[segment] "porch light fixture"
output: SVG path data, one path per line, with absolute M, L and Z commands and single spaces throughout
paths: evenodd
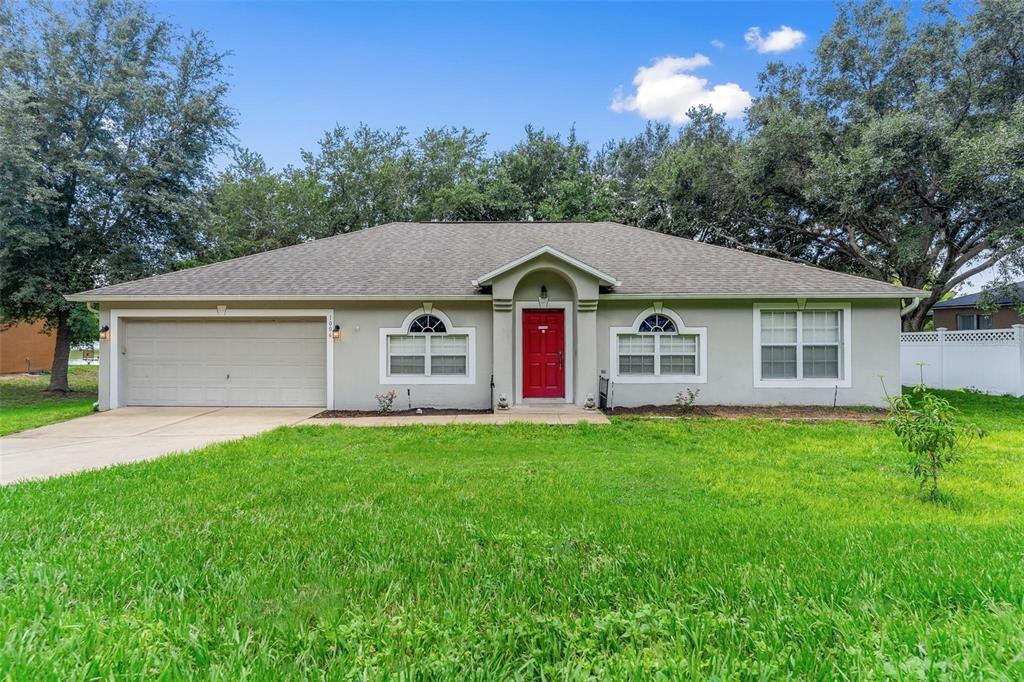
M 546 308 L 549 300 L 548 294 L 548 290 L 546 285 L 542 285 L 540 289 L 540 293 L 538 299 L 539 304 L 542 308 Z
M 330 334 L 333 339 L 341 339 L 341 329 L 339 324 L 335 324 L 331 330 Z
M 99 330 L 99 340 L 104 341 L 109 340 L 110 333 L 110 329 L 109 325 L 102 325 Z

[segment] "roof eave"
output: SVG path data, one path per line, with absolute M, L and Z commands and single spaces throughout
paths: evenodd
M 760 292 L 756 293 L 744 292 L 690 292 L 680 293 L 664 292 L 624 293 L 614 292 L 601 295 L 600 299 L 615 300 L 644 299 L 660 298 L 671 299 L 719 300 L 741 299 L 746 300 L 789 300 L 798 299 L 821 300 L 852 299 L 898 299 L 922 297 L 927 293 L 911 291 L 881 292 L 793 292 L 771 293 Z
M 85 292 L 65 296 L 66 300 L 74 302 L 103 302 L 132 301 L 170 302 L 193 301 L 244 301 L 263 302 L 286 301 L 357 301 L 366 300 L 389 301 L 412 301 L 455 300 L 459 301 L 490 300 L 490 294 L 441 294 L 427 293 L 392 295 L 341 294 L 243 295 L 218 294 L 214 295 L 202 294 L 92 294 Z
M 447 294 L 425 293 L 395 295 L 387 294 L 356 294 L 266 295 L 184 294 L 180 295 L 164 294 L 135 295 L 127 294 L 92 294 L 86 292 L 64 296 L 66 300 L 74 302 L 213 302 L 236 301 L 266 302 L 287 301 L 412 301 L 437 300 L 459 301 L 490 300 L 492 295 L 483 293 L 469 294 Z M 645 292 L 623 293 L 615 292 L 599 294 L 601 300 L 662 299 L 711 300 L 790 300 L 800 298 L 815 300 L 858 299 L 899 299 L 920 296 L 926 292 L 912 292 L 794 292 L 772 293 L 728 292 Z

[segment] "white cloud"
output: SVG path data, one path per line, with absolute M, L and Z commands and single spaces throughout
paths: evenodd
M 782 24 L 779 29 L 771 32 L 766 36 L 762 36 L 760 28 L 755 26 L 748 29 L 744 36 L 745 41 L 750 48 L 755 49 L 760 53 L 782 53 L 794 49 L 803 43 L 806 38 L 806 33 Z
M 726 46 L 725 42 L 718 39 L 712 39 L 710 42 L 711 45 L 717 49 L 724 49 Z
M 711 64 L 710 58 L 698 53 L 691 57 L 666 57 L 656 60 L 651 66 L 639 68 L 632 82 L 636 87 L 635 93 L 627 96 L 618 91 L 613 98 L 610 109 L 616 112 L 635 111 L 647 119 L 667 119 L 677 124 L 687 122 L 686 111 L 701 104 L 711 106 L 716 112 L 724 114 L 730 118 L 740 117 L 752 100 L 750 93 L 734 83 L 724 83 L 708 87 L 708 80 L 688 73 Z

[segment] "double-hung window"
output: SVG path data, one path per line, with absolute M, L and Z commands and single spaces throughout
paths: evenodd
M 624 382 L 665 381 L 691 382 L 704 380 L 702 353 L 704 329 L 684 329 L 670 316 L 661 312 L 640 317 L 632 328 L 612 328 L 613 359 L 616 379 Z
M 808 384 L 835 385 L 849 380 L 847 363 L 848 323 L 849 308 L 774 309 L 763 307 L 756 310 L 757 347 L 757 376 L 762 386 L 786 385 L 790 382 L 800 382 Z
M 472 330 L 451 330 L 444 320 L 434 314 L 424 314 L 414 317 L 403 329 L 383 330 L 382 341 L 383 345 L 382 360 L 385 365 L 381 383 L 414 383 L 433 382 L 438 383 L 463 382 L 471 377 L 470 349 Z

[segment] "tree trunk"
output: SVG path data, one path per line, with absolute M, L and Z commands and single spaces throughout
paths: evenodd
M 48 391 L 69 393 L 68 372 L 68 365 L 71 342 L 71 331 L 69 323 L 70 311 L 61 309 L 57 313 L 55 340 L 55 347 Z

